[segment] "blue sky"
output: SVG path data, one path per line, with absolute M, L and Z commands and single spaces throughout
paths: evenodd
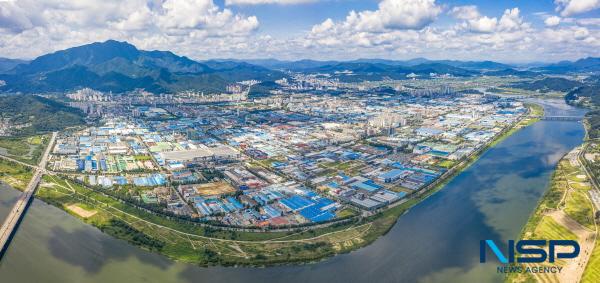
M 455 0 L 160 0 L 81 0 L 75 1 L 53 0 L 0 0 L 0 57 L 32 58 L 48 52 L 91 42 L 112 39 L 128 41 L 143 49 L 169 50 L 196 59 L 224 58 L 335 59 L 341 60 L 363 58 L 407 59 L 421 57 L 436 59 L 491 60 L 506 62 L 555 61 L 600 55 L 600 0 L 475 1 Z
M 378 1 L 370 0 L 334 0 L 330 1 L 320 1 L 298 5 L 244 5 L 231 8 L 248 15 L 255 15 L 261 20 L 262 24 L 260 30 L 268 33 L 285 35 L 310 30 L 314 24 L 320 23 L 328 18 L 339 19 L 344 19 L 351 10 L 358 10 L 358 11 L 377 8 Z M 216 1 L 223 5 L 224 1 Z
M 255 15 L 262 21 L 261 30 L 274 33 L 292 33 L 304 30 L 309 30 L 312 26 L 329 18 L 336 20 L 341 20 L 345 18 L 350 11 L 376 10 L 379 1 L 373 0 L 331 0 L 329 1 L 320 1 L 298 5 L 250 5 L 232 6 L 233 10 L 249 15 Z M 502 1 L 437 1 L 440 3 L 450 6 L 477 5 L 482 13 L 486 14 L 495 15 L 500 14 L 509 7 L 516 7 L 516 2 L 523 13 L 531 14 L 542 11 L 552 11 L 555 6 L 552 1 L 514 1 L 504 0 Z M 441 15 L 440 20 L 448 20 L 449 16 Z M 225 1 L 214 1 L 223 7 Z

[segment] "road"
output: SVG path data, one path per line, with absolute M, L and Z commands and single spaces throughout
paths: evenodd
M 47 171 L 45 170 L 49 154 L 56 138 L 58 132 L 54 132 L 48 145 L 37 167 L 33 167 L 34 172 L 33 176 L 28 185 L 13 207 L 0 229 L 0 254 L 4 253 L 8 247 L 10 241 L 26 211 L 28 206 L 43 175 Z

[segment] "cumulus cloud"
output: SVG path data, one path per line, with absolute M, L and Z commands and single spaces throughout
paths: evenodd
M 549 27 L 553 27 L 559 25 L 561 21 L 561 18 L 557 16 L 550 16 L 544 20 L 545 25 Z
M 143 47 L 169 49 L 176 51 L 186 51 L 196 49 L 195 54 L 222 46 L 229 50 L 238 45 L 240 41 L 247 40 L 252 33 L 258 29 L 259 23 L 257 17 L 238 14 L 226 8 L 221 8 L 211 0 L 105 0 L 101 1 L 91 0 L 66 1 L 58 0 L 21 0 L 17 1 L 0 2 L 0 48 L 6 57 L 18 52 L 20 57 L 32 57 L 48 51 L 52 48 L 60 48 L 113 38 L 135 42 Z M 205 45 L 206 41 L 212 41 L 213 46 Z
M 471 19 L 467 21 L 469 27 L 471 31 L 481 32 L 486 33 L 490 33 L 495 31 L 497 26 L 498 26 L 498 20 L 496 17 L 490 18 L 486 16 L 482 16 L 482 17 Z
M 474 32 L 485 33 L 504 32 L 508 32 L 522 30 L 529 28 L 530 24 L 523 21 L 518 8 L 506 9 L 500 19 L 496 17 L 490 17 L 481 15 L 478 11 L 474 7 L 470 17 L 461 17 L 465 20 L 462 24 L 462 27 Z
M 13 2 L 7 2 L 0 4 L 0 29 L 11 32 L 17 33 L 27 29 L 32 28 L 34 24 L 31 19 L 26 16 L 26 12 L 21 7 L 17 5 Z
M 481 17 L 481 16 L 476 5 L 468 5 L 466 6 L 457 6 L 452 8 L 449 12 L 449 14 L 458 19 L 463 20 L 471 20 L 476 19 Z
M 557 5 L 556 10 L 560 12 L 562 16 L 571 16 L 573 15 L 588 12 L 600 8 L 600 0 L 554 0 L 555 4 Z
M 313 28 L 313 32 L 317 32 L 320 30 L 335 29 L 348 31 L 353 30 L 357 32 L 379 32 L 387 30 L 406 29 L 420 29 L 431 23 L 441 12 L 442 8 L 435 3 L 435 0 L 384 0 L 379 3 L 377 10 L 373 11 L 369 10 L 357 12 L 352 10 L 344 21 L 334 24 L 330 18 Z
M 351 11 L 344 20 L 338 22 L 331 19 L 327 19 L 321 23 L 313 26 L 310 32 L 303 40 L 302 47 L 307 48 L 315 48 L 319 47 L 334 48 L 344 47 L 352 51 L 358 48 L 368 48 L 373 51 L 378 50 L 397 50 L 396 42 L 400 40 L 413 41 L 419 41 L 420 31 L 424 30 L 441 12 L 442 8 L 436 4 L 434 0 L 419 0 L 415 1 L 405 0 L 384 0 L 379 3 L 377 10 Z M 427 34 L 423 33 L 423 38 L 427 38 Z
M 378 11 L 366 11 L 359 14 L 359 24 L 377 29 L 387 28 L 396 29 L 419 29 L 433 22 L 441 11 L 441 7 L 435 4 L 435 0 L 385 0 L 380 2 Z
M 298 4 L 309 3 L 319 1 L 317 0 L 225 0 L 225 4 L 228 5 L 257 5 L 270 4 L 287 5 Z
M 381 0 L 376 9 L 352 11 L 340 20 L 328 19 L 316 24 L 307 31 L 293 31 L 290 37 L 270 36 L 260 30 L 258 17 L 237 13 L 234 6 L 221 7 L 213 0 L 80 0 L 76 1 L 56 0 L 32 0 L 0 1 L 0 57 L 30 58 L 49 52 L 96 41 L 111 39 L 126 40 L 143 49 L 169 50 L 196 59 L 221 58 L 264 58 L 271 57 L 285 59 L 311 58 L 320 59 L 349 59 L 361 57 L 411 58 L 418 57 L 465 59 L 520 60 L 569 59 L 586 56 L 597 56 L 600 49 L 600 22 L 597 18 L 552 17 L 547 13 L 538 16 L 545 20 L 546 26 L 534 27 L 525 19 L 518 8 L 507 9 L 494 15 L 484 15 L 473 5 L 446 8 L 432 0 Z M 303 0 L 225 0 L 226 5 L 237 5 L 242 3 L 287 4 L 306 2 Z M 432 24 L 444 10 L 454 18 L 449 21 Z M 559 12 L 568 9 L 564 4 Z
M 427 26 L 421 29 L 387 29 L 381 30 L 359 29 L 356 22 L 348 19 L 359 18 L 360 11 L 351 13 L 345 21 L 337 22 L 329 19 L 313 27 L 305 39 L 304 45 L 315 50 L 319 50 L 319 54 L 336 54 L 343 57 L 344 53 L 359 54 L 363 57 L 374 57 L 381 56 L 413 58 L 421 56 L 437 58 L 475 58 L 491 60 L 538 60 L 547 59 L 549 54 L 554 58 L 573 58 L 574 54 L 588 54 L 596 52 L 598 29 L 569 26 L 565 29 L 558 25 L 552 29 L 537 29 L 524 19 L 519 8 L 506 9 L 498 16 L 482 15 L 475 6 L 462 6 L 448 9 L 448 13 L 458 20 L 456 24 L 448 26 Z M 554 42 L 547 44 L 540 45 L 539 42 Z

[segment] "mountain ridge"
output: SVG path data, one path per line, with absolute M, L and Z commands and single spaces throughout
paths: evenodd
M 128 43 L 111 40 L 103 42 L 97 42 L 54 52 L 40 56 L 29 62 L 18 65 L 0 75 L 0 80 L 5 81 L 5 85 L 0 87 L 0 91 L 11 92 L 22 92 L 26 93 L 50 91 L 68 91 L 84 87 L 89 87 L 104 91 L 125 92 L 140 88 L 154 93 L 171 92 L 186 90 L 217 92 L 224 91 L 227 85 L 240 80 L 256 79 L 261 80 L 273 80 L 285 77 L 283 73 L 247 63 L 217 62 L 213 63 L 211 67 L 183 56 L 179 56 L 169 51 L 150 51 L 140 50 Z

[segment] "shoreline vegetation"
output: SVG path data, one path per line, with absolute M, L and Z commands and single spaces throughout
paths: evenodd
M 585 265 L 588 261 L 589 253 L 594 244 L 596 231 L 594 218 L 595 210 L 591 201 L 587 195 L 588 191 L 592 189 L 586 177 L 585 172 L 578 160 L 581 148 L 578 147 L 561 158 L 552 175 L 549 187 L 540 200 L 520 233 L 519 239 L 571 240 L 577 240 L 581 247 L 580 255 L 577 259 L 557 261 L 554 265 L 562 266 L 563 272 L 554 274 L 511 273 L 506 278 L 506 282 L 581 282 L 597 282 L 598 278 L 582 277 Z M 551 265 L 547 263 L 542 265 Z
M 556 274 L 537 274 L 511 273 L 507 275 L 505 282 L 600 282 L 600 241 L 597 241 L 598 235 L 597 219 L 598 213 L 592 200 L 589 195 L 591 191 L 596 190 L 592 184 L 597 176 L 592 176 L 587 155 L 589 146 L 593 141 L 589 139 L 589 125 L 586 118 L 583 122 L 586 133 L 582 144 L 563 156 L 559 161 L 553 174 L 548 188 L 529 217 L 520 234 L 519 239 L 576 240 L 580 245 L 581 251 L 579 257 L 571 260 L 558 261 L 556 265 L 563 267 L 563 272 Z
M 519 130 L 538 121 L 537 117 L 543 115 L 543 108 L 536 104 L 527 104 L 528 113 L 496 135 L 492 142 L 480 148 L 449 170 L 436 181 L 403 201 L 392 204 L 385 209 L 369 216 L 363 215 L 354 216 L 342 221 L 323 226 L 313 227 L 309 230 L 293 229 L 289 231 L 248 232 L 241 229 L 221 229 L 172 217 L 157 214 L 147 209 L 131 205 L 113 197 L 100 190 L 86 187 L 65 176 L 57 175 L 45 175 L 36 193 L 36 198 L 59 208 L 108 234 L 149 251 L 160 253 L 173 260 L 207 266 L 213 265 L 234 266 L 267 266 L 316 262 L 338 254 L 348 253 L 368 245 L 391 230 L 398 218 L 412 207 L 440 190 L 457 175 L 470 166 L 489 149 Z M 3 174 L 10 175 L 11 171 Z

